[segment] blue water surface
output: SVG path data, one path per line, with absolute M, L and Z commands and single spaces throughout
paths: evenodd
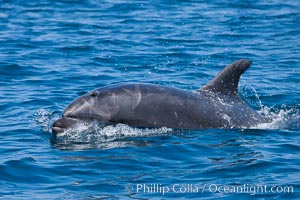
M 128 1 L 118 0 L 108 1 L 38 0 L 34 1 L 20 0 L 0 0 L 0 178 L 0 199 L 163 199 L 168 198 L 223 199 L 300 199 L 300 193 L 300 64 L 300 3 L 296 0 L 227 1 L 223 0 L 203 1 Z M 122 82 L 141 82 L 172 86 L 189 90 L 198 89 L 210 80 L 227 64 L 242 58 L 253 60 L 251 68 L 244 74 L 240 82 L 239 93 L 243 100 L 253 108 L 263 114 L 271 117 L 273 122 L 249 129 L 229 130 L 215 129 L 187 131 L 171 130 L 164 127 L 155 129 L 139 129 L 120 124 L 114 126 L 100 127 L 93 125 L 79 127 L 77 131 L 57 138 L 52 136 L 50 125 L 61 115 L 63 109 L 75 98 L 95 88 Z M 257 186 L 265 186 L 267 191 L 259 190 Z M 234 191 L 237 186 L 245 190 Z

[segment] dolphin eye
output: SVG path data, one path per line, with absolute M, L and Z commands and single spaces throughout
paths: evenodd
M 90 95 L 90 96 L 95 97 L 97 96 L 97 92 L 92 92 Z

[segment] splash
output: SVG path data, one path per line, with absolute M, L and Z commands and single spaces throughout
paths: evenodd
M 244 87 L 241 88 L 240 93 L 241 97 L 252 107 L 256 110 L 264 117 L 270 122 L 266 123 L 262 123 L 250 128 L 254 129 L 277 130 L 294 130 L 300 128 L 300 103 L 292 103 L 285 105 L 278 105 L 266 106 L 261 99 L 264 98 L 274 98 L 270 95 L 266 96 L 260 96 L 255 88 L 250 85 L 245 85 L 247 83 L 243 82 L 244 83 Z
M 106 149 L 126 147 L 131 145 L 138 146 L 144 146 L 148 144 L 147 139 L 145 142 L 145 138 L 151 136 L 159 136 L 168 134 L 173 130 L 165 127 L 159 128 L 136 128 L 123 124 L 109 125 L 105 125 L 95 121 L 93 122 L 80 122 L 74 127 L 62 133 L 56 135 L 52 143 L 57 148 L 65 150 L 75 150 L 98 149 Z M 139 139 L 140 136 L 144 139 Z
M 125 124 L 107 125 L 95 121 L 89 122 L 80 122 L 76 124 L 76 126 L 62 133 L 57 134 L 56 137 L 58 139 L 63 139 L 73 141 L 84 141 L 88 142 L 93 141 L 105 142 L 116 139 L 120 138 L 133 137 L 140 137 L 160 135 L 167 133 L 173 130 L 165 127 L 157 128 L 139 128 L 131 127 Z
M 298 103 L 297 105 L 288 107 L 286 106 L 282 106 L 278 108 L 274 107 L 270 107 L 264 106 L 259 110 L 259 113 L 263 116 L 271 120 L 269 121 L 271 122 L 258 124 L 255 128 L 260 129 L 270 129 L 274 130 L 281 129 L 289 130 L 298 129 L 300 128 L 300 114 L 299 109 L 296 108 L 300 106 L 299 105 Z
M 40 109 L 42 110 L 38 110 L 35 114 L 34 112 L 33 119 L 40 127 L 43 132 L 50 132 L 51 130 L 50 122 L 53 120 L 53 112 L 52 112 L 44 109 Z

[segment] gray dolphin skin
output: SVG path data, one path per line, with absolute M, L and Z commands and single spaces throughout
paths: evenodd
M 78 121 L 85 120 L 93 120 L 115 124 L 121 123 L 136 127 L 163 127 L 185 129 L 230 128 L 249 128 L 268 121 L 247 105 L 238 95 L 238 85 L 240 77 L 251 66 L 251 61 L 245 60 L 238 60 L 227 66 L 210 82 L 198 90 L 194 91 L 189 91 L 172 87 L 150 84 L 121 84 L 102 87 L 94 90 L 76 99 L 63 111 L 62 118 L 54 122 L 52 129 L 53 134 L 61 133 L 74 126 Z

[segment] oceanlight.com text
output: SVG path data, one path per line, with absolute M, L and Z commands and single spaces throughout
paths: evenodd
M 206 193 L 210 193 L 215 194 L 213 193 L 235 194 L 247 194 L 251 195 L 262 194 L 280 194 L 284 193 L 289 194 L 293 194 L 294 190 L 293 186 L 269 185 L 257 185 L 249 184 L 233 185 L 211 184 L 175 184 L 167 185 L 154 183 L 152 184 L 128 184 L 125 186 L 125 190 L 130 193 L 149 194 L 158 194 L 165 195 L 169 193 L 186 194 L 190 194 L 192 193 L 197 194 Z

